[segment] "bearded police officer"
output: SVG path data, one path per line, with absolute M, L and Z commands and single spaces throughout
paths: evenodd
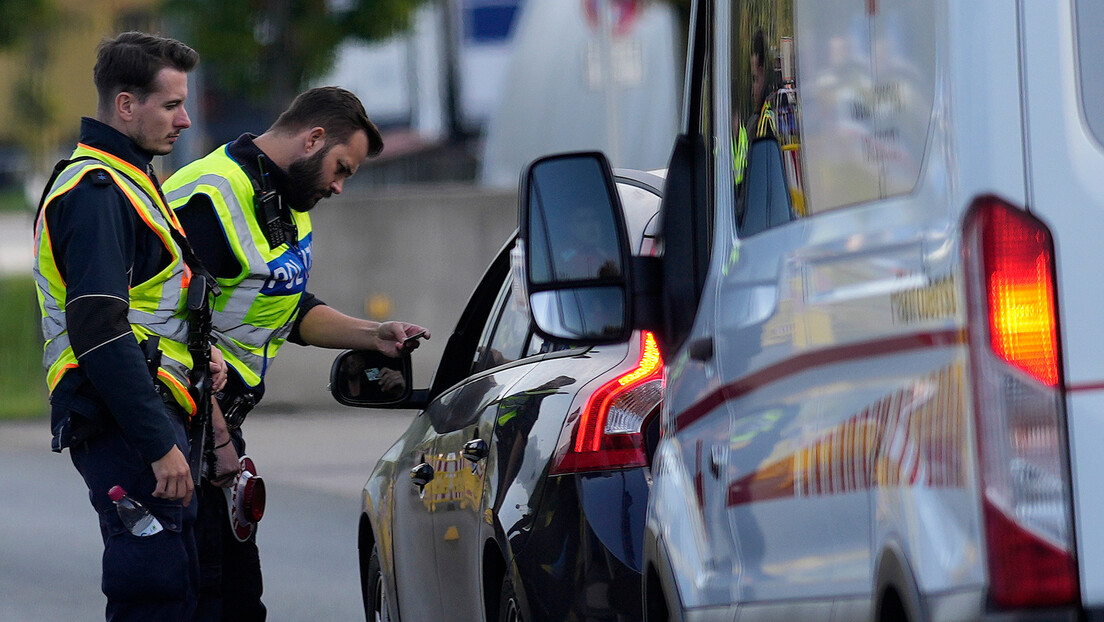
M 69 160 L 60 162 L 44 193 L 35 226 L 35 275 L 42 318 L 48 385 L 51 391 L 53 450 L 69 449 L 72 461 L 85 480 L 105 544 L 102 583 L 108 620 L 188 620 L 193 616 L 198 590 L 198 565 L 193 526 L 196 517 L 186 424 L 205 399 L 192 387 L 194 373 L 186 305 L 188 285 L 202 278 L 173 213 L 167 208 L 150 165 L 152 157 L 169 153 L 180 132 L 191 125 L 184 104 L 187 94 L 187 73 L 198 63 L 198 54 L 178 41 L 130 31 L 100 44 L 93 75 L 99 98 L 96 118 L 82 119 L 79 144 Z M 147 506 L 164 529 L 148 538 L 132 535 L 122 523 L 107 492 L 116 485 Z M 216 351 L 212 365 L 216 388 L 225 382 L 225 367 Z M 203 341 L 204 358 L 211 344 Z
M 286 339 L 299 344 L 335 348 L 372 349 L 398 357 L 405 338 L 424 331 L 422 327 L 402 322 L 379 323 L 347 316 L 324 304 L 306 290 L 311 263 L 312 229 L 308 211 L 321 199 L 341 192 L 345 182 L 368 156 L 378 155 L 383 147 L 381 135 L 354 94 L 336 87 L 321 87 L 302 93 L 261 136 L 244 135 L 175 173 L 166 183 L 166 194 L 200 256 L 215 276 L 222 291 L 215 304 L 213 322 L 215 338 L 229 365 L 229 382 L 217 399 L 235 443 L 217 450 L 217 470 L 200 488 L 201 620 L 263 620 L 267 614 L 261 601 L 262 583 L 254 531 L 234 529 L 221 486 L 230 486 L 237 472 L 237 458 L 246 451 L 240 428 L 244 416 L 264 395 L 264 373 Z

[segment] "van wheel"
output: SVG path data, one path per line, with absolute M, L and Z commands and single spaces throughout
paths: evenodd
M 503 578 L 500 594 L 498 622 L 524 622 L 525 618 L 522 613 L 521 608 L 521 604 L 517 595 L 511 579 L 508 573 Z
M 897 592 L 893 589 L 889 589 L 882 595 L 882 601 L 879 608 L 879 614 L 878 618 L 879 622 L 908 622 L 908 616 L 904 604 Z
M 653 568 L 649 566 L 643 592 L 644 606 L 644 618 L 645 622 L 669 622 L 671 618 L 668 606 L 657 576 Z
M 378 544 L 374 544 L 364 577 L 366 619 L 370 622 L 390 622 L 390 618 L 387 600 L 387 594 L 383 581 L 379 557 Z

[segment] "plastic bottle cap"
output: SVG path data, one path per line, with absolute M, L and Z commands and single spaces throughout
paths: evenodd
M 116 485 L 111 488 L 108 492 L 109 498 L 113 501 L 118 501 L 122 499 L 126 494 L 125 490 L 121 486 Z

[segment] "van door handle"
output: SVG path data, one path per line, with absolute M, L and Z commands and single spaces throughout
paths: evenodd
M 711 448 L 710 457 L 710 470 L 714 478 L 719 478 L 725 466 L 727 459 L 727 453 L 721 446 L 715 445 Z
M 692 359 L 706 362 L 712 359 L 714 354 L 714 341 L 712 337 L 704 337 L 693 341 L 689 344 L 688 351 L 689 357 Z

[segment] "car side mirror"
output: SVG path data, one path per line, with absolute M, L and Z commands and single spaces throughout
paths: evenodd
M 412 379 L 411 360 L 409 356 L 394 358 L 375 351 L 361 350 L 350 350 L 343 353 L 336 358 L 331 368 L 330 385 L 331 394 L 339 403 L 350 406 L 367 407 L 382 407 L 400 405 L 409 399 L 412 393 Z
M 627 232 L 611 168 L 605 156 L 596 152 L 553 155 L 536 160 L 523 171 L 519 188 L 520 240 L 515 257 L 524 271 L 530 312 L 538 331 L 545 337 L 570 344 L 589 345 L 626 341 L 632 333 L 632 323 L 630 299 L 631 263 Z

